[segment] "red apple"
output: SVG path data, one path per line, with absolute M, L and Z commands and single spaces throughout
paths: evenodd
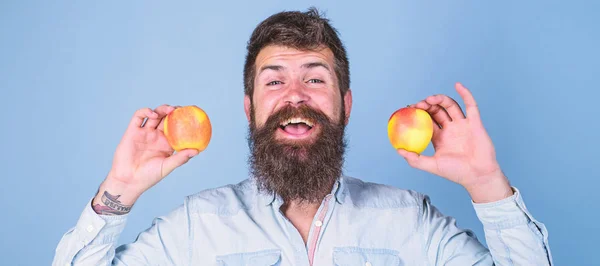
M 210 141 L 212 133 L 212 129 L 210 121 L 206 113 L 199 107 L 191 105 L 177 108 L 166 116 L 164 122 L 164 133 L 170 146 L 177 151 L 190 148 L 202 151 L 207 147 Z
M 420 154 L 426 149 L 430 142 L 433 134 L 433 121 L 429 113 L 422 109 L 411 107 L 405 107 L 399 109 L 392 114 L 388 121 L 388 136 L 392 146 L 396 149 L 400 149 L 400 148 Z

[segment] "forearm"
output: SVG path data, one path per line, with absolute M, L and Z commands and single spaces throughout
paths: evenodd
M 484 226 L 485 238 L 493 258 L 500 265 L 553 265 L 550 250 L 548 243 L 548 232 L 542 223 L 534 219 L 525 206 L 518 190 L 514 188 L 514 195 L 498 201 L 486 203 L 473 203 L 478 217 Z
M 499 169 L 485 176 L 478 177 L 476 182 L 472 184 L 465 186 L 465 188 L 471 197 L 472 201 L 475 203 L 486 203 L 499 201 L 503 199 L 507 198 L 513 195 L 514 193 L 507 178 L 502 171 Z
M 141 194 L 140 192 L 123 183 L 109 177 L 101 185 L 96 196 L 94 198 L 92 202 L 92 207 L 97 214 L 106 215 L 121 215 L 129 213 L 132 207 Z
M 465 188 L 471 197 L 477 214 L 484 226 L 485 237 L 492 256 L 500 265 L 553 265 L 547 240 L 547 231 L 543 224 L 535 220 L 525 207 L 520 194 L 516 189 L 510 186 L 508 179 L 499 168 L 498 170 L 486 176 L 478 178 L 479 182 Z
M 125 225 L 127 219 L 127 215 L 140 194 L 126 184 L 119 181 L 109 175 L 100 186 L 96 195 L 86 205 L 75 227 L 68 231 L 61 240 L 57 248 L 54 263 L 58 265 L 63 265 L 77 262 L 92 265 L 109 264 L 115 254 L 116 243 Z
M 154 220 L 151 227 L 139 234 L 135 241 L 117 248 L 118 239 L 126 223 L 128 214 L 120 215 L 99 215 L 91 208 L 91 200 L 88 201 L 82 214 L 75 227 L 69 230 L 63 237 L 58 245 L 52 265 L 148 265 L 152 263 L 159 265 L 183 265 L 188 251 L 189 243 L 189 232 L 187 225 L 188 217 L 187 208 L 184 204 L 167 215 L 158 217 Z
M 91 208 L 91 200 L 87 201 L 83 211 L 74 227 L 67 231 L 61 239 L 56 249 L 54 260 L 52 265 L 68 265 L 81 263 L 87 265 L 107 265 L 112 260 L 118 239 L 125 226 L 128 215 L 115 215 L 109 216 L 103 215 L 99 215 Z

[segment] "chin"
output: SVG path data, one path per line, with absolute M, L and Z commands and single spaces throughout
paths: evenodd
M 303 162 L 307 161 L 309 159 L 308 152 L 308 148 L 304 146 L 287 145 L 283 147 L 284 155 L 289 158 L 293 158 L 298 161 Z

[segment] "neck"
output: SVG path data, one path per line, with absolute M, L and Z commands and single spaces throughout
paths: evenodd
M 283 213 L 290 221 L 298 231 L 306 244 L 311 225 L 311 224 L 320 206 L 320 203 L 300 203 L 296 201 L 290 201 L 292 202 L 287 202 L 281 206 L 281 210 Z
M 308 216 L 312 219 L 316 213 L 320 205 L 320 203 L 308 203 L 296 201 L 285 202 L 281 207 L 281 211 L 287 216 Z

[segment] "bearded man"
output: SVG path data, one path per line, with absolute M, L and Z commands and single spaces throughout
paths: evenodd
M 534 218 L 526 208 L 518 190 L 510 185 L 496 160 L 493 145 L 481 122 L 477 105 L 468 89 L 457 82 L 456 89 L 466 105 L 466 115 L 455 100 L 445 95 L 433 95 L 411 106 L 428 111 L 435 123 L 433 135 L 434 156 L 425 156 L 401 149 L 397 152 L 412 166 L 460 184 L 468 191 L 478 217 L 483 225 L 489 249 L 483 246 L 470 230 L 458 228 L 453 218 L 444 215 L 433 206 L 426 195 L 417 192 L 368 182 L 342 174 L 346 143 L 343 131 L 349 120 L 352 103 L 349 69 L 346 51 L 335 30 L 315 9 L 304 12 L 283 12 L 275 14 L 258 25 L 249 40 L 244 71 L 245 111 L 249 123 L 250 177 L 237 184 L 206 190 L 185 198 L 184 203 L 167 215 L 157 218 L 149 229 L 141 233 L 135 242 L 116 247 L 117 240 L 124 227 L 131 208 L 140 195 L 197 154 L 198 150 L 188 149 L 175 153 L 169 146 L 162 131 L 163 118 L 177 107 L 164 105 L 155 109 L 143 108 L 135 113 L 115 153 L 111 170 L 94 197 L 88 203 L 75 227 L 64 235 L 57 247 L 53 265 L 381 265 L 552 265 L 545 226 Z

